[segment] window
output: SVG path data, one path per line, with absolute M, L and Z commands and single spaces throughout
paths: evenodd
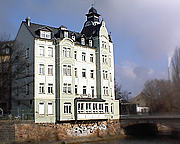
M 92 47 L 92 40 L 89 40 L 89 46 Z
M 26 95 L 29 95 L 29 84 L 27 84 L 26 87 Z
M 91 111 L 91 103 L 86 103 L 86 112 L 90 113 Z
M 107 64 L 107 55 L 102 55 L 102 59 L 103 63 Z
M 82 69 L 82 77 L 84 77 L 85 79 L 86 75 L 86 69 Z
M 83 113 L 84 111 L 84 103 L 78 103 L 78 113 Z
M 48 92 L 49 94 L 53 94 L 53 84 L 48 84 Z
M 91 86 L 91 95 L 93 99 L 94 97 L 94 86 Z
M 91 70 L 90 73 L 90 78 L 94 78 L 94 70 Z
M 68 38 L 68 31 L 64 31 L 64 37 L 67 38 Z
M 27 48 L 26 51 L 26 58 L 29 58 L 29 48 Z
M 111 113 L 114 113 L 114 105 L 115 104 L 111 103 Z
M 44 83 L 40 83 L 39 86 L 39 92 L 40 94 L 45 93 L 44 88 Z
M 74 51 L 74 59 L 78 60 L 77 59 L 77 51 Z
M 6 55 L 10 54 L 10 48 L 6 48 L 5 50 L 5 54 L 8 54 Z
M 77 85 L 75 85 L 75 93 L 77 96 Z
M 43 31 L 40 32 L 40 37 L 42 38 L 51 39 L 51 32 Z
M 63 75 L 67 76 L 71 76 L 71 65 L 63 65 Z
M 75 36 L 73 34 L 72 38 L 74 42 L 75 40 Z
M 39 114 L 42 115 L 44 114 L 44 103 L 39 103 Z
M 53 48 L 52 47 L 48 47 L 48 55 L 49 57 L 53 57 Z
M 103 79 L 107 80 L 108 78 L 108 71 L 103 70 Z
M 94 62 L 94 59 L 93 54 L 90 54 L 90 62 Z
M 73 69 L 75 70 L 75 77 L 79 77 L 77 75 L 77 68 Z
M 53 104 L 52 103 L 48 103 L 48 114 L 51 115 L 53 114 Z
M 86 95 L 86 86 L 83 86 L 83 95 Z
M 105 87 L 103 87 L 104 93 L 104 95 L 108 95 L 108 87 L 103 86 Z
M 98 111 L 97 107 L 97 103 L 93 103 L 93 111 L 94 113 Z
M 103 113 L 103 104 L 99 104 L 99 112 L 102 113 Z
M 63 56 L 66 57 L 71 57 L 71 49 L 69 48 L 63 47 Z
M 110 80 L 112 83 L 112 74 L 110 72 L 109 76 L 110 74 Z
M 71 114 L 71 103 L 64 103 L 64 113 L 67 114 Z
M 48 75 L 53 75 L 53 65 L 48 65 Z
M 44 56 L 44 46 L 40 46 L 39 51 L 40 49 L 40 56 Z
M 106 47 L 106 42 L 104 41 L 102 41 L 102 48 L 106 48 L 107 46 Z
M 81 44 L 84 45 L 85 45 L 85 38 L 81 38 Z
M 82 61 L 86 61 L 86 53 L 82 52 Z
M 63 86 L 63 93 L 70 94 L 71 94 L 71 84 L 64 83 Z
M 109 58 L 109 66 L 111 66 L 111 58 Z
M 39 67 L 39 73 L 40 75 L 44 75 L 45 73 L 44 68 L 44 64 L 40 64 Z
M 84 110 L 84 103 L 81 103 L 80 106 L 80 111 L 83 112 Z
M 108 113 L 108 103 L 105 103 L 105 113 Z

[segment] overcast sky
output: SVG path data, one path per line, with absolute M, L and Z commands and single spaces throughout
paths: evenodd
M 132 96 L 136 95 L 141 91 L 146 80 L 156 78 L 162 78 L 167 79 L 167 74 L 168 56 L 172 55 L 175 48 L 180 46 L 180 0 L 96 0 L 95 7 L 105 21 L 109 31 L 112 33 L 112 38 L 114 43 L 115 59 L 115 73 L 117 81 L 121 84 L 124 90 L 132 91 Z M 86 19 L 85 15 L 91 6 L 93 0 L 1 0 L 0 7 L 0 34 L 11 34 L 12 40 L 16 35 L 22 21 L 28 16 L 30 16 L 33 22 L 58 27 L 62 25 L 68 26 L 68 29 L 80 32 Z

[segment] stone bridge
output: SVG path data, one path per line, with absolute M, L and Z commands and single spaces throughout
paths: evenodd
M 124 129 L 126 134 L 136 134 L 140 133 L 142 134 L 157 133 L 159 128 L 158 125 L 166 127 L 173 133 L 178 133 L 179 135 L 180 129 L 180 115 L 128 115 L 122 116 L 121 114 L 120 119 L 121 128 L 123 128 Z

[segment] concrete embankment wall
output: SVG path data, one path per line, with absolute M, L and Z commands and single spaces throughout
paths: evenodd
M 67 122 L 56 124 L 36 124 L 32 122 L 15 122 L 1 123 L 0 121 L 0 125 L 1 131 L 0 129 L 1 142 L 4 141 L 15 141 L 19 142 L 32 141 L 50 141 L 48 142 L 57 141 L 70 141 L 75 140 L 81 138 L 89 138 L 87 139 L 94 138 L 103 138 L 109 136 L 117 136 L 121 133 L 119 120 L 109 120 L 105 121 L 91 121 L 71 122 Z

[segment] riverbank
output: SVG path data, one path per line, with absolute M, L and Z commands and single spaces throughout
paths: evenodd
M 119 120 L 103 120 L 99 121 L 80 121 L 68 122 L 64 122 L 56 124 L 37 124 L 30 122 L 26 123 L 26 122 L 21 123 L 19 122 L 6 122 L 0 123 L 0 142 L 13 142 L 22 143 L 26 142 L 31 143 L 45 142 L 49 143 L 56 142 L 61 142 L 72 143 L 75 141 L 76 143 L 80 141 L 89 141 L 96 140 L 94 141 L 104 140 L 105 138 L 109 138 L 119 136 L 121 135 L 121 130 Z

